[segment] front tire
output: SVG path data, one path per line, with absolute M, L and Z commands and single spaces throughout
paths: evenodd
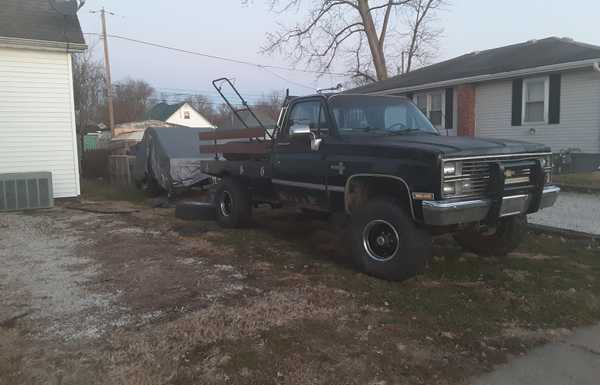
M 230 228 L 236 228 L 248 225 L 251 219 L 252 210 L 251 203 L 251 197 L 247 187 L 239 180 L 228 177 L 223 181 L 221 186 L 218 188 L 215 200 L 217 222 L 223 227 Z
M 385 199 L 376 199 L 356 211 L 352 216 L 352 244 L 354 262 L 360 270 L 370 275 L 387 280 L 400 281 L 414 276 L 423 271 L 426 263 L 431 258 L 432 248 L 431 235 L 418 227 L 404 210 L 391 200 Z
M 521 243 L 527 233 L 527 217 L 523 215 L 498 219 L 497 227 L 490 232 L 482 232 L 475 229 L 467 230 L 453 236 L 454 238 L 461 247 L 466 250 L 482 256 L 505 256 L 516 249 Z

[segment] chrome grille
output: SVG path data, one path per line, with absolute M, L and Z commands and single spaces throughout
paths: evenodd
M 448 183 L 455 182 L 455 191 L 452 193 L 442 193 L 442 197 L 445 199 L 469 197 L 480 197 L 486 194 L 490 183 L 492 163 L 501 162 L 504 167 L 512 176 L 506 177 L 505 190 L 512 190 L 525 189 L 531 187 L 532 183 L 531 178 L 531 167 L 526 166 L 526 162 L 549 156 L 551 154 L 539 153 L 541 154 L 528 155 L 485 157 L 445 159 L 442 164 L 453 163 L 457 165 L 457 176 L 442 176 L 442 183 Z M 544 170 L 548 173 L 551 173 L 551 164 Z

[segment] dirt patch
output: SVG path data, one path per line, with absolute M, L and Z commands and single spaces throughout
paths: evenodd
M 334 384 L 457 384 L 539 344 L 561 338 L 573 328 L 600 320 L 600 266 L 598 245 L 531 235 L 521 249 L 506 259 L 482 258 L 464 252 L 448 237 L 436 239 L 433 259 L 424 275 L 402 283 L 381 281 L 356 272 L 345 258 L 337 226 L 292 212 L 258 210 L 253 228 L 223 231 L 210 222 L 185 222 L 173 218 L 173 210 L 136 206 L 128 215 L 92 213 L 61 208 L 28 214 L 12 214 L 0 217 L 0 367 L 0 384 L 60 383 L 66 384 Z

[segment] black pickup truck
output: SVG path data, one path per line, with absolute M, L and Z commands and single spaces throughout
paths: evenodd
M 465 137 L 442 136 L 411 101 L 402 97 L 347 94 L 306 96 L 292 99 L 283 107 L 277 127 L 270 137 L 254 138 L 245 143 L 233 142 L 214 146 L 214 152 L 225 157 L 202 162 L 203 172 L 222 179 L 214 196 L 218 222 L 225 227 L 237 227 L 248 223 L 254 206 L 265 202 L 276 208 L 288 204 L 307 210 L 316 210 L 347 218 L 353 258 L 358 268 L 371 275 L 392 280 L 402 280 L 418 273 L 431 255 L 432 235 L 451 233 L 464 249 L 483 255 L 505 255 L 516 248 L 526 232 L 527 215 L 554 204 L 560 190 L 551 184 L 551 150 L 542 145 L 514 141 Z

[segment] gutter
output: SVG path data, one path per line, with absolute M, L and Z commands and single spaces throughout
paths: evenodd
M 64 52 L 75 53 L 84 51 L 88 48 L 87 44 L 77 43 L 68 43 L 64 42 L 50 41 L 27 39 L 8 37 L 0 37 L 0 48 L 32 49 L 37 50 Z
M 379 91 L 368 92 L 366 93 L 382 95 L 423 90 L 427 89 L 440 88 L 468 83 L 473 83 L 519 77 L 543 73 L 567 70 L 593 67 L 594 70 L 600 72 L 600 58 L 571 62 L 544 66 L 534 67 L 525 69 L 492 74 L 480 75 L 422 84 L 414 86 L 402 87 Z

